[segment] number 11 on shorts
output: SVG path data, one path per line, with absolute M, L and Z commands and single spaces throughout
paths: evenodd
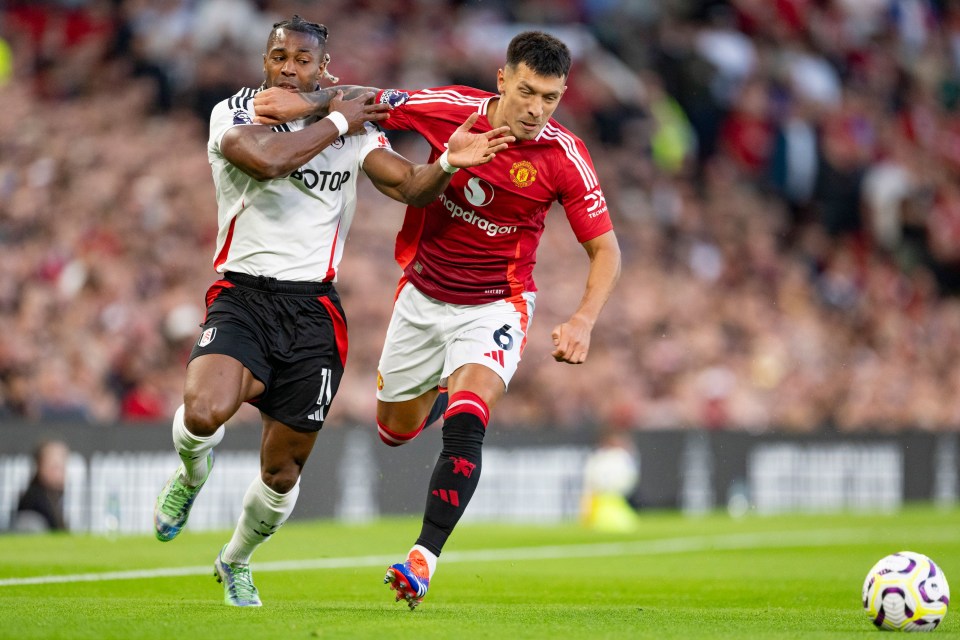
M 319 407 L 307 417 L 311 420 L 318 421 L 324 421 L 325 413 L 332 401 L 332 371 L 328 368 L 322 368 L 322 378 L 321 387 L 318 399 L 316 403 Z

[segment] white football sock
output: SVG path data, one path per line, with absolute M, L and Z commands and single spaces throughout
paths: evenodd
M 207 453 L 222 441 L 226 430 L 222 424 L 212 436 L 205 437 L 194 435 L 187 429 L 184 423 L 185 405 L 180 405 L 174 416 L 172 426 L 173 443 L 184 465 L 185 473 L 182 479 L 188 486 L 196 486 L 203 482 L 208 475 L 207 460 Z
M 247 489 L 243 503 L 244 508 L 232 537 L 222 554 L 223 559 L 230 563 L 249 564 L 251 556 L 258 546 L 265 542 L 287 519 L 294 509 L 300 489 L 299 477 L 295 486 L 288 492 L 284 494 L 277 493 L 265 485 L 259 474 Z
M 428 565 L 429 573 L 429 578 L 432 579 L 435 573 L 438 557 L 433 553 L 431 551 L 420 545 L 414 545 L 410 553 L 414 551 L 418 551 L 422 554 Z

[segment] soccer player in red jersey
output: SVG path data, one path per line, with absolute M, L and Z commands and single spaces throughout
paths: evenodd
M 552 330 L 555 360 L 572 364 L 583 363 L 589 353 L 591 331 L 620 274 L 620 250 L 590 155 L 582 141 L 551 118 L 563 95 L 572 60 L 566 44 L 545 33 L 532 31 L 518 34 L 508 46 L 505 66 L 496 73 L 499 96 L 461 85 L 416 91 L 379 90 L 374 100 L 391 106 L 388 119 L 378 123 L 385 128 L 418 131 L 431 145 L 430 162 L 438 159 L 451 132 L 470 114 L 480 115 L 472 130 L 482 132 L 506 125 L 517 140 L 487 164 L 457 171 L 440 197 L 423 207 L 408 207 L 396 244 L 396 258 L 403 271 L 379 366 L 377 419 L 381 440 L 393 447 L 411 441 L 424 427 L 441 388 L 449 393 L 442 431 L 443 447 L 430 481 L 421 533 L 405 561 L 389 566 L 385 580 L 412 609 L 423 600 L 443 547 L 466 508 L 478 484 L 481 467 L 481 449 L 492 406 L 503 396 L 520 360 L 534 309 L 536 290 L 532 274 L 547 211 L 554 201 L 562 204 L 573 231 L 590 258 L 584 294 L 570 318 Z M 264 91 L 253 102 L 259 119 L 269 123 L 308 113 L 323 113 L 325 95 L 284 96 Z

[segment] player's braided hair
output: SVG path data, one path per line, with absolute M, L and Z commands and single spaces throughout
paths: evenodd
M 301 16 L 294 14 L 290 19 L 275 23 L 271 35 L 279 29 L 285 29 L 313 35 L 316 37 L 320 44 L 325 46 L 329 33 L 328 29 L 325 25 L 304 20 Z
M 552 77 L 567 77 L 571 66 L 571 54 L 566 44 L 555 37 L 540 31 L 527 31 L 519 34 L 513 38 L 508 46 L 506 58 L 507 65 L 514 67 L 521 63 L 525 64 L 538 75 Z
M 294 14 L 292 18 L 274 24 L 272 29 L 270 38 L 272 39 L 278 29 L 284 29 L 312 35 L 317 39 L 322 49 L 325 49 L 329 34 L 329 30 L 325 25 L 305 20 L 298 14 Z M 324 73 L 324 77 L 335 83 L 340 82 L 338 77 L 331 75 L 325 68 Z M 328 61 L 329 55 L 325 54 Z

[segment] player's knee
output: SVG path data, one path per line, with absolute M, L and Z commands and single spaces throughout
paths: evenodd
M 378 434 L 382 442 L 388 446 L 395 447 L 403 445 L 417 437 L 424 428 L 425 423 L 422 423 L 418 426 L 412 428 L 402 425 L 385 424 L 378 419 L 377 423 L 378 427 Z
M 379 434 L 382 443 L 390 447 L 398 447 L 404 445 L 412 440 L 417 436 L 413 436 L 405 439 L 396 439 L 385 436 L 382 432 Z
M 210 436 L 233 415 L 234 407 L 228 403 L 217 402 L 211 398 L 197 397 L 193 398 L 185 397 L 184 424 L 191 433 L 200 436 Z
M 390 447 L 398 447 L 410 441 L 408 440 L 394 440 L 387 437 L 381 432 L 379 434 L 382 443 Z
M 261 478 L 264 484 L 276 493 L 285 494 L 291 491 L 296 485 L 299 478 L 299 468 L 294 465 L 288 465 L 282 468 L 265 468 L 261 470 Z

